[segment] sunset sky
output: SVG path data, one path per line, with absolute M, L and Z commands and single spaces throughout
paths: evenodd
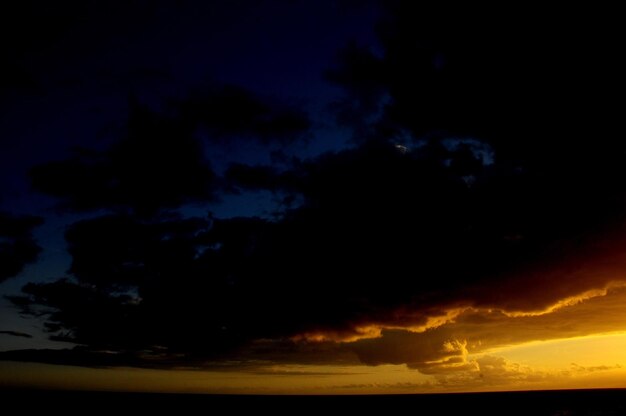
M 485 10 L 419 6 L 412 1 L 192 1 L 27 1 L 0 12 L 4 59 L 0 79 L 0 387 L 166 392 L 270 394 L 345 394 L 422 393 L 626 387 L 626 142 L 616 100 L 622 99 L 621 26 L 609 10 Z

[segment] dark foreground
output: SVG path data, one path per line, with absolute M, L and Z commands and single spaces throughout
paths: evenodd
M 86 392 L 63 392 L 20 390 L 0 390 L 0 401 L 5 409 L 14 409 L 15 413 L 28 414 L 43 412 L 62 415 L 117 414 L 175 414 L 179 415 L 194 414 L 238 414 L 244 412 L 275 415 L 280 414 L 335 414 L 348 410 L 350 414 L 415 415 L 536 415 L 564 416 L 583 415 L 626 415 L 626 390 L 582 390 L 460 394 L 418 395 L 350 396 L 243 396 L 122 393 Z

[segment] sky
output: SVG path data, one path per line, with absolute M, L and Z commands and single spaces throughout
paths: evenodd
M 606 10 L 486 10 L 433 7 L 408 1 L 132 1 L 28 1 L 4 7 L 1 42 L 5 60 L 0 76 L 0 386 L 125 391 L 268 394 L 351 394 L 424 393 L 626 387 L 626 149 L 617 104 L 623 92 L 619 15 Z

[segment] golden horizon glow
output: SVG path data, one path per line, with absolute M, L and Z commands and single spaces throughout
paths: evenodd
M 434 313 L 432 319 L 422 319 L 423 325 L 364 325 L 351 337 L 341 332 L 310 334 L 298 339 L 295 345 L 322 348 L 312 353 L 322 355 L 318 364 L 298 364 L 298 354 L 282 362 L 280 356 L 273 360 L 253 360 L 244 365 L 235 364 L 216 370 L 204 370 L 117 368 L 92 368 L 20 362 L 0 361 L 0 386 L 29 387 L 52 389 L 229 394 L 390 394 L 533 390 L 583 388 L 626 388 L 626 286 L 622 283 L 612 283 L 599 289 L 587 290 L 554 303 L 543 313 L 508 314 L 498 309 L 456 306 Z M 272 348 L 270 339 L 262 348 Z
M 617 333 L 594 335 L 544 341 L 533 341 L 513 346 L 496 348 L 476 354 L 464 352 L 466 364 L 452 363 L 448 372 L 432 375 L 425 375 L 404 365 L 367 366 L 363 365 L 297 365 L 277 364 L 246 371 L 160 370 L 128 368 L 88 368 L 32 363 L 0 362 L 0 387 L 9 386 L 79 390 L 228 394 L 393 394 L 533 390 L 580 388 L 626 388 L 626 331 Z M 451 351 L 465 346 L 461 344 L 448 346 Z

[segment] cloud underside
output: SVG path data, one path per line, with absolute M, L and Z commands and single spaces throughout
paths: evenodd
M 295 364 L 309 366 L 355 366 L 404 365 L 423 374 L 436 377 L 437 385 L 453 388 L 457 386 L 481 386 L 549 382 L 563 376 L 573 376 L 618 368 L 614 366 L 581 367 L 575 364 L 558 374 L 538 371 L 505 360 L 497 355 L 499 349 L 531 342 L 570 338 L 624 331 L 626 307 L 626 283 L 614 283 L 604 290 L 589 292 L 567 302 L 557 302 L 547 311 L 512 314 L 500 309 L 485 309 L 473 307 L 451 310 L 443 317 L 431 320 L 431 325 L 403 327 L 401 323 L 389 325 L 370 325 L 367 331 L 359 328 L 342 339 L 337 338 L 337 331 L 319 332 L 313 337 L 304 333 L 290 338 L 262 339 L 252 340 L 232 351 L 225 352 L 219 357 L 202 353 L 174 353 L 164 346 L 157 349 L 115 351 L 83 346 L 67 350 L 25 350 L 0 353 L 0 359 L 93 367 L 127 367 L 247 372 L 255 374 L 277 374 L 269 369 L 277 366 Z M 312 375 L 304 370 L 301 375 Z
M 43 317 L 51 339 L 73 342 L 81 348 L 62 352 L 13 351 L 0 357 L 81 365 L 198 366 L 251 361 L 318 363 L 404 364 L 425 374 L 502 371 L 504 363 L 470 361 L 469 354 L 531 341 L 626 330 L 622 317 L 626 263 L 626 190 L 624 186 L 626 143 L 614 139 L 623 128 L 602 95 L 614 66 L 597 64 L 597 50 L 563 47 L 545 31 L 546 38 L 518 40 L 513 30 L 502 34 L 511 38 L 508 50 L 469 28 L 463 39 L 413 24 L 419 13 L 409 3 L 394 2 L 389 21 L 380 23 L 382 55 L 350 46 L 326 77 L 344 89 L 347 97 L 331 106 L 338 120 L 354 131 L 352 146 L 314 156 L 289 154 L 290 144 L 304 145 L 315 129 L 309 117 L 296 109 L 272 103 L 240 89 L 227 88 L 193 93 L 163 114 L 133 104 L 125 136 L 106 150 L 78 149 L 71 159 L 39 165 L 30 172 L 34 189 L 57 198 L 60 209 L 92 215 L 67 227 L 65 237 L 72 264 L 65 277 L 25 285 L 21 295 L 10 297 L 23 313 Z M 271 192 L 277 202 L 272 215 L 229 218 L 188 216 L 190 204 L 211 210 L 215 203 L 234 193 L 244 197 L 250 192 Z M 231 163 L 222 174 L 209 163 L 219 147 L 251 144 L 264 149 L 271 164 Z M 0 279 L 17 273 L 35 254 L 33 247 L 11 271 L 0 270 Z M 571 73 L 582 85 L 564 85 L 562 72 Z M 553 46 L 558 44 L 563 56 L 553 58 Z M 434 20 L 449 24 L 444 14 Z
M 542 314 L 508 315 L 499 310 L 469 308 L 460 312 L 452 319 L 442 325 L 419 332 L 414 332 L 408 329 L 394 329 L 382 330 L 380 337 L 357 341 L 350 344 L 362 363 L 371 365 L 392 364 L 404 364 L 425 374 L 446 374 L 476 369 L 476 362 L 468 360 L 468 355 L 480 354 L 530 342 L 579 337 L 597 334 L 624 331 L 624 301 L 626 297 L 624 286 L 620 286 L 593 297 Z

